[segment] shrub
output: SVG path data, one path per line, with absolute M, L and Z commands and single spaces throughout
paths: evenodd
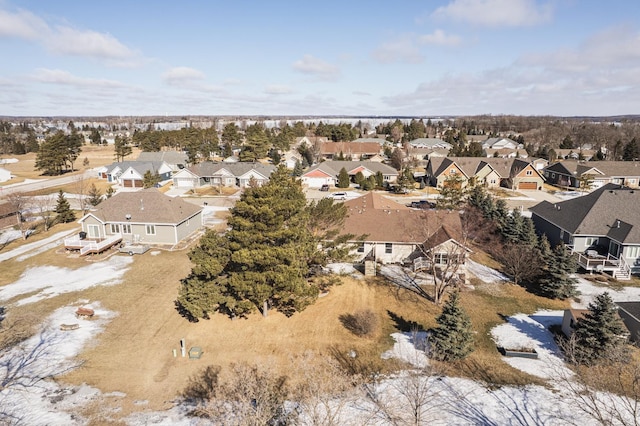
M 376 315 L 370 310 L 363 310 L 355 312 L 354 314 L 344 314 L 338 317 L 345 328 L 357 336 L 361 337 L 370 335 L 375 332 L 378 323 Z

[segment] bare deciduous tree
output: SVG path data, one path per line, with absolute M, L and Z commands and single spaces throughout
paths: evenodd
M 17 224 L 24 240 L 27 237 L 25 224 L 24 215 L 23 215 L 27 208 L 29 199 L 24 193 L 20 192 L 12 192 L 7 195 L 7 199 L 8 203 L 12 206 L 17 213 Z
M 497 253 L 497 257 L 503 265 L 505 274 L 511 276 L 516 286 L 523 281 L 533 277 L 541 271 L 541 264 L 539 255 L 535 248 L 527 245 L 507 244 L 501 247 Z
M 30 202 L 33 207 L 37 213 L 40 218 L 42 219 L 45 233 L 51 226 L 53 221 L 52 219 L 56 204 L 56 197 L 53 193 L 48 195 L 31 197 Z

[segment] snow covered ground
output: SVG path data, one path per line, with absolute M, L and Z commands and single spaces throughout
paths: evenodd
M 335 425 L 388 425 L 390 417 L 398 419 L 396 423 L 411 423 L 419 415 L 421 424 L 440 425 L 558 425 L 573 424 L 590 425 L 595 423 L 578 409 L 556 377 L 570 374 L 548 328 L 561 322 L 563 311 L 539 311 L 531 315 L 515 314 L 492 330 L 491 335 L 497 346 L 513 349 L 523 347 L 535 349 L 539 356 L 538 360 L 502 357 L 502 361 L 518 369 L 548 381 L 549 386 L 493 387 L 479 381 L 431 374 L 428 358 L 424 355 L 426 333 L 393 333 L 394 346 L 380 356 L 384 358 L 398 358 L 407 364 L 407 369 L 392 376 L 379 377 L 375 382 L 333 401 L 325 410 L 336 417 Z M 0 356 L 0 378 L 10 377 L 9 384 L 0 393 L 0 406 L 6 414 L 15 414 L 20 422 L 31 425 L 78 425 L 87 422 L 76 414 L 89 403 L 93 403 L 108 395 L 88 386 L 65 386 L 57 381 L 40 380 L 74 367 L 74 359 L 88 343 L 102 332 L 116 313 L 103 309 L 98 301 L 79 300 L 74 304 L 60 308 L 44 321 L 38 334 Z M 0 300 L 16 299 L 19 304 L 31 303 L 46 297 L 99 285 L 110 285 L 120 282 L 132 261 L 130 257 L 114 256 L 106 260 L 90 264 L 75 270 L 46 266 L 29 268 L 16 282 L 0 287 Z M 199 421 L 186 416 L 188 406 L 178 405 L 167 411 L 134 413 L 123 421 L 131 425 L 195 425 Z M 502 274 L 473 262 L 469 271 L 483 280 L 499 282 L 505 279 Z M 584 303 L 604 290 L 581 279 L 579 285 Z M 88 321 L 77 319 L 73 314 L 78 306 L 91 307 L 97 312 L 95 319 Z M 633 288 L 611 293 L 615 300 L 638 299 L 639 289 Z M 78 330 L 60 331 L 60 324 L 79 324 Z M 389 273 L 400 273 L 393 268 L 382 268 Z
M 0 253 L 0 262 L 17 257 L 20 261 L 62 244 L 65 237 L 77 231 L 78 230 L 71 230 L 59 232 L 45 239 L 31 243 L 25 244 L 15 249 L 5 252 Z

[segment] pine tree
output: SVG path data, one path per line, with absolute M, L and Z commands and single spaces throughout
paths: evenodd
M 102 195 L 100 190 L 92 183 L 87 192 L 89 205 L 90 204 L 95 207 L 96 206 L 102 201 Z
M 577 321 L 574 334 L 575 342 L 575 361 L 580 364 L 590 365 L 613 361 L 623 361 L 628 354 L 626 350 L 626 329 L 617 312 L 617 308 L 609 294 L 605 292 L 595 297 L 593 301 L 588 306 L 588 312 Z
M 70 205 L 64 194 L 65 193 L 60 189 L 58 196 L 57 203 L 55 211 L 57 214 L 57 221 L 61 223 L 68 223 L 73 221 L 76 219 L 73 211 L 71 210 Z
M 538 281 L 540 293 L 545 297 L 557 299 L 565 299 L 577 295 L 577 291 L 576 286 L 577 280 L 569 275 L 574 273 L 576 269 L 576 263 L 575 259 L 564 244 L 560 244 L 554 248 L 551 256 L 547 260 L 547 267 L 545 271 Z
M 463 309 L 459 306 L 459 292 L 454 292 L 450 296 L 446 303 L 444 304 L 442 312 L 436 319 L 438 325 L 433 331 L 430 337 L 431 356 L 436 359 L 444 361 L 452 361 L 465 358 L 473 349 L 473 333 L 470 319 Z
M 338 180 L 337 187 L 342 188 L 348 188 L 350 184 L 350 178 L 346 169 L 343 167 L 340 171 L 338 176 Z
M 181 309 L 192 318 L 206 317 L 209 312 L 218 311 L 233 316 L 243 316 L 259 308 L 266 317 L 269 309 L 274 308 L 288 316 L 303 309 L 317 299 L 318 288 L 307 281 L 310 261 L 316 257 L 317 244 L 308 231 L 309 211 L 306 204 L 306 199 L 299 182 L 294 179 L 286 168 L 280 166 L 271 176 L 267 185 L 247 187 L 231 212 L 228 222 L 231 229 L 222 239 L 210 235 L 189 255 L 194 265 L 191 275 L 184 280 L 177 302 Z
M 301 162 L 298 160 L 296 160 L 295 165 L 293 171 L 293 176 L 299 177 L 300 176 L 303 174 L 303 168 Z

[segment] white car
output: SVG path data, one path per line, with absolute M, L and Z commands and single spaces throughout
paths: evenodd
M 328 196 L 332 198 L 335 200 L 346 200 L 347 196 L 346 192 L 336 192 L 331 194 Z

